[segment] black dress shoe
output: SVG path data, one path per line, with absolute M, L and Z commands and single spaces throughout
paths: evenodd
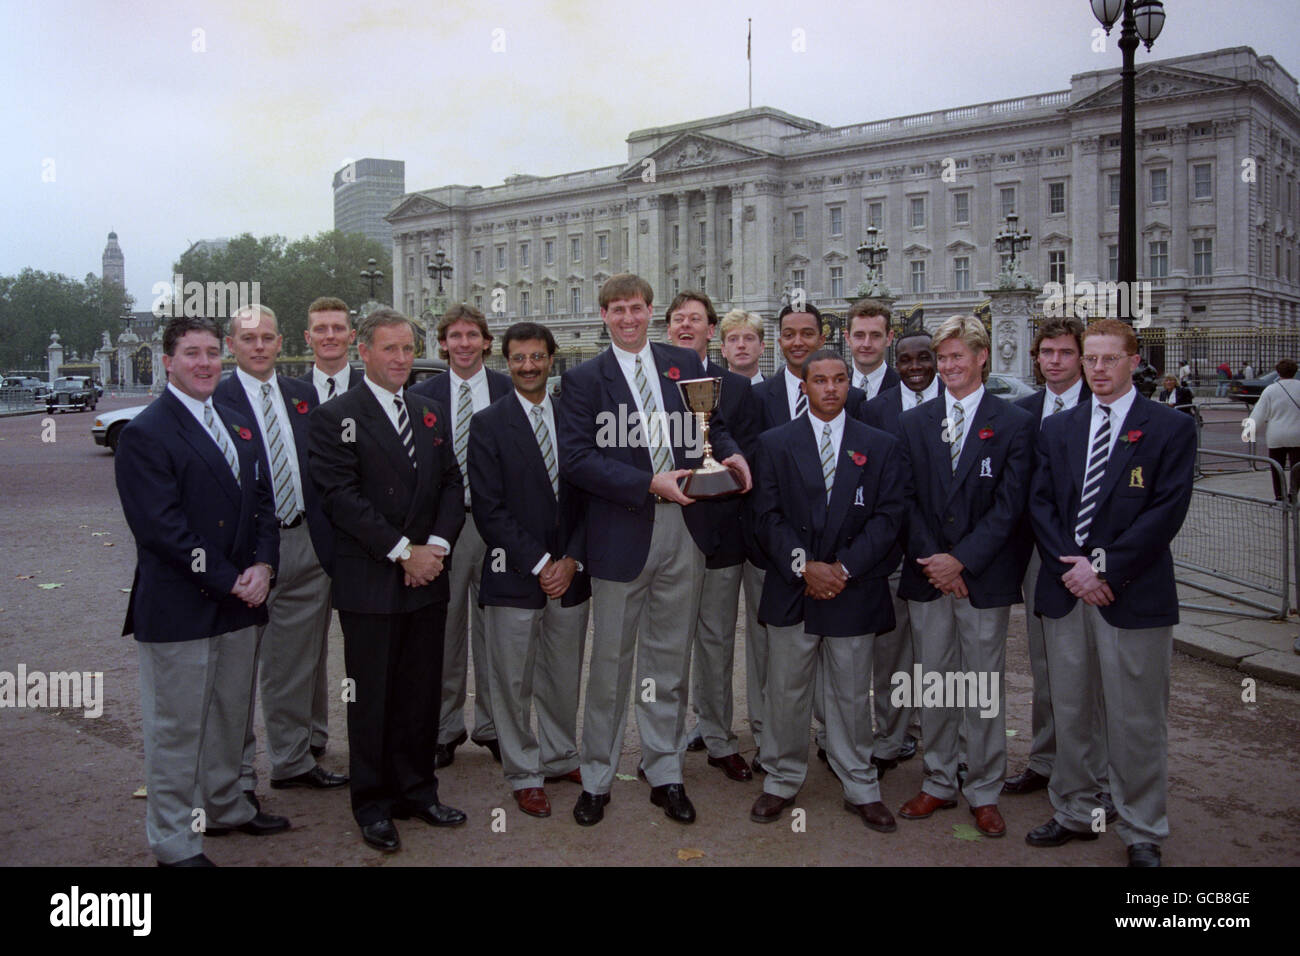
M 345 786 L 349 781 L 349 776 L 342 774 L 329 772 L 316 764 L 311 770 L 299 775 L 281 780 L 271 780 L 271 787 L 275 789 L 304 788 L 317 789 L 331 789 Z
M 910 734 L 905 736 L 904 740 L 900 747 L 897 757 L 898 762 L 905 761 L 912 758 L 916 755 L 918 747 L 918 742 L 916 738 Z
M 817 746 L 817 755 L 818 759 L 825 763 L 829 764 L 828 756 L 826 750 L 821 746 Z
M 1158 845 L 1150 843 L 1140 843 L 1131 845 L 1127 848 L 1128 858 L 1128 866 L 1132 868 L 1155 867 L 1161 867 L 1161 851 Z
M 321 745 L 311 745 L 309 749 L 311 754 L 314 758 L 320 758 L 326 753 L 326 745 Z
M 691 752 L 698 752 L 706 750 L 706 745 L 700 734 L 696 734 L 688 742 L 685 749 Z
M 968 773 L 968 765 L 963 762 L 958 764 L 957 773 L 958 790 L 964 788 L 964 782 Z
M 1100 803 L 1105 812 L 1105 819 L 1107 824 L 1112 824 L 1118 819 L 1118 812 L 1114 804 L 1110 793 L 1106 792 L 1102 792 L 1096 795 Z
M 252 819 L 234 828 L 222 827 L 207 827 L 204 832 L 205 836 L 218 837 L 228 835 L 233 829 L 246 834 L 256 836 L 264 836 L 282 832 L 290 829 L 290 822 L 288 818 L 258 811 Z
M 400 812 L 394 811 L 394 816 L 400 819 L 407 819 L 413 817 L 435 827 L 452 827 L 464 824 L 467 819 L 466 813 L 458 809 L 439 803 L 435 803 L 423 808 L 410 809 Z
M 580 796 L 573 810 L 574 819 L 580 826 L 593 826 L 602 819 L 604 814 L 603 808 L 610 802 L 610 794 L 595 794 L 584 790 Z
M 757 753 L 751 762 L 751 768 L 754 773 L 762 773 L 766 775 L 767 771 L 759 761 Z
M 880 758 L 872 755 L 871 762 L 877 769 L 878 773 L 878 780 L 882 780 L 887 770 L 895 769 L 898 766 L 899 758 Z
M 1098 834 L 1090 830 L 1084 831 L 1073 830 L 1063 826 L 1053 818 L 1046 823 L 1030 831 L 1026 836 L 1025 841 L 1028 845 L 1038 847 L 1053 847 L 1060 846 L 1072 840 L 1091 841 L 1098 839 Z
M 157 866 L 170 868 L 179 867 L 215 867 L 216 865 L 208 857 L 201 853 L 172 863 L 167 863 L 160 860 L 157 862 Z
M 1012 794 L 1026 794 L 1045 789 L 1048 785 L 1050 778 L 1039 773 L 1028 766 L 1023 772 L 1004 780 L 1002 792 Z
M 651 803 L 664 809 L 666 816 L 675 821 L 685 824 L 693 823 L 696 817 L 695 810 L 685 791 L 683 784 L 669 784 L 652 788 L 650 799 Z
M 471 742 L 476 744 L 489 750 L 495 762 L 501 763 L 500 748 L 497 738 L 485 739 L 475 739 L 471 738 Z
M 455 749 L 466 742 L 468 734 L 463 731 L 456 738 L 446 744 L 437 744 L 435 748 L 434 765 L 436 769 L 441 769 L 453 763 Z
M 397 830 L 391 819 L 383 819 L 370 824 L 362 825 L 361 831 L 364 842 L 368 845 L 383 852 L 394 852 L 400 848 L 400 838 Z
M 243 790 L 245 796 L 252 805 L 255 811 L 260 811 L 260 803 L 254 790 Z

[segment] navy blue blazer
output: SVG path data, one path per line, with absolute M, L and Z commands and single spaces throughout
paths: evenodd
M 532 570 L 547 552 L 556 560 L 566 555 L 585 565 L 586 513 L 581 493 L 561 476 L 558 501 L 552 487 L 532 423 L 513 391 L 473 417 L 469 438 L 468 458 L 473 516 L 486 547 L 479 592 L 479 605 L 542 609 L 548 600 Z M 590 578 L 585 570 L 576 573 L 560 604 L 572 608 L 590 597 Z M 558 421 L 560 399 L 551 398 Z M 504 554 L 504 568 L 494 553 L 499 548 Z
M 1030 556 L 1035 545 L 1035 539 L 1028 507 L 1027 506 L 1017 526 L 1014 549 L 1015 556 L 1022 569 L 1027 568 Z M 1037 426 L 1041 426 L 1043 409 L 1047 393 L 1046 388 L 1041 388 L 1032 394 L 1015 400 L 1014 404 L 1030 413 Z M 1077 405 L 1086 403 L 1091 395 L 1086 379 L 1081 380 L 1081 388 Z M 1030 484 L 1032 488 L 1032 478 L 1036 456 L 1031 453 L 1031 471 Z M 1034 442 L 1037 437 L 1035 431 Z
M 561 474 L 587 495 L 588 516 L 586 549 L 588 570 L 594 578 L 629 582 L 642 572 L 648 554 L 656 504 L 648 488 L 654 471 L 649 448 L 597 442 L 600 433 L 635 415 L 636 403 L 612 348 L 566 372 L 562 378 L 563 402 L 556 412 Z M 650 344 L 667 413 L 684 422 L 687 412 L 675 381 L 704 377 L 704 367 L 695 351 L 657 343 Z M 716 531 L 706 510 L 694 504 L 684 507 L 684 519 L 695 543 L 706 556 L 716 550 Z M 715 459 L 721 461 L 740 450 L 728 431 L 723 409 L 710 421 L 710 438 Z M 702 459 L 702 448 L 691 449 L 678 440 L 673 445 L 675 468 L 695 468 Z M 683 428 L 673 439 L 686 437 Z
M 308 456 L 308 413 L 320 403 L 314 385 L 304 384 L 300 380 L 276 374 L 275 378 L 283 398 L 294 440 L 305 506 L 305 514 L 310 536 L 318 561 L 327 574 L 333 575 L 334 533 L 321 506 L 319 494 L 311 478 Z M 233 374 L 219 383 L 214 393 L 214 398 L 235 409 L 246 419 L 256 422 L 256 417 L 238 375 Z M 262 467 L 270 475 L 269 449 L 262 447 L 263 460 Z M 254 429 L 259 445 L 262 446 L 260 430 Z M 354 375 L 354 381 L 361 381 Z
M 802 622 L 807 633 L 833 637 L 887 632 L 896 625 L 887 579 L 897 559 L 890 560 L 902 519 L 904 505 L 902 471 L 897 441 L 887 434 L 847 417 L 830 500 L 827 504 L 819 450 L 811 426 L 802 418 L 766 432 L 759 440 L 757 458 L 760 478 L 754 494 L 755 533 L 769 559 L 758 612 L 759 621 L 769 626 L 791 626 Z M 819 600 L 804 595 L 804 578 L 795 570 L 808 561 L 841 562 L 851 577 L 842 592 L 831 600 Z
M 781 368 L 756 385 L 751 386 L 759 409 L 759 433 L 790 421 L 790 410 L 784 368 Z M 866 392 L 851 385 L 844 408 L 850 417 L 862 420 L 861 410 L 866 401 Z
M 1106 621 L 1115 627 L 1133 629 L 1169 626 L 1178 623 L 1179 613 L 1170 544 L 1182 526 L 1192 495 L 1196 445 L 1195 425 L 1191 416 L 1137 395 L 1121 428 L 1121 438 L 1108 459 L 1087 541 L 1081 549 L 1075 544 L 1074 533 L 1086 460 L 1092 402 L 1081 402 L 1072 409 L 1050 417 L 1039 430 L 1029 510 L 1043 563 L 1035 592 L 1036 612 L 1053 619 L 1067 615 L 1077 600 L 1060 581 L 1068 569 L 1058 556 L 1082 554 L 1105 565 L 1099 572 L 1115 594 L 1115 602 L 1099 610 Z
M 877 391 L 877 398 L 889 388 L 899 385 L 901 380 L 899 375 L 895 368 L 886 363 L 883 379 L 880 387 Z M 856 379 L 860 374 L 850 358 L 851 379 Z M 865 399 L 868 401 L 875 399 Z M 865 396 L 866 392 L 862 390 Z
M 136 541 L 137 561 L 123 632 L 145 642 L 173 642 L 203 639 L 267 622 L 267 607 L 250 608 L 230 591 L 239 575 L 254 563 L 265 562 L 275 569 L 279 563 L 278 534 L 272 488 L 262 461 L 256 426 L 229 408 L 214 402 L 214 409 L 229 431 L 240 463 L 239 483 L 211 435 L 170 391 L 166 390 L 123 429 L 115 457 L 116 482 L 126 520 Z
M 944 440 L 947 400 L 933 400 L 899 415 L 909 510 L 908 539 L 898 593 L 901 598 L 925 602 L 937 599 L 942 594 L 931 586 L 916 558 L 949 552 L 965 566 L 962 576 L 974 608 L 995 608 L 1020 603 L 1024 568 L 1010 557 L 1009 547 L 1027 501 L 1034 421 L 1027 412 L 985 391 L 973 419 L 967 419 L 967 432 L 955 475 L 951 467 L 950 444 Z
M 441 403 L 445 409 L 452 410 L 454 401 L 451 395 L 451 387 L 454 377 L 459 390 L 460 379 L 449 370 L 426 379 L 408 389 L 409 393 L 427 397 Z M 490 404 L 494 403 L 504 396 L 513 392 L 513 385 L 509 375 L 487 368 L 486 372 Z
M 407 587 L 402 567 L 386 557 L 403 536 L 420 546 L 433 534 L 453 545 L 464 523 L 463 486 L 450 435 L 450 417 L 439 403 L 406 390 L 405 396 L 418 467 L 413 467 L 407 452 L 386 413 L 368 386 L 350 390 L 318 406 L 309 415 L 308 450 L 311 473 L 324 511 L 335 531 L 335 572 L 332 585 L 332 605 L 339 610 L 375 614 L 405 613 L 450 598 L 447 569 L 427 586 Z
M 748 379 L 708 361 L 705 374 L 724 379 L 719 404 L 719 413 L 723 418 L 732 437 L 752 467 L 759 426 L 757 404 L 752 393 L 753 387 Z M 727 498 L 698 502 L 690 506 L 689 511 L 699 509 L 710 518 L 714 539 L 713 551 L 706 553 L 706 568 L 717 569 L 736 566 L 745 560 L 747 550 L 743 522 L 747 507 L 746 496 L 736 495 Z

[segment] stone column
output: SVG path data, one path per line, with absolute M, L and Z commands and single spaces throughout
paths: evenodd
M 1186 286 L 1186 277 L 1191 275 L 1190 244 L 1188 236 L 1188 212 L 1191 200 L 1188 180 L 1187 157 L 1187 127 L 1173 127 L 1168 132 L 1171 149 L 1171 157 L 1169 177 L 1170 253 L 1168 274 L 1171 278 L 1175 276 L 1183 277 L 1182 288 Z M 1169 320 L 1162 309 L 1161 319 Z
M 694 283 L 691 278 L 690 249 L 689 192 L 683 190 L 676 192 L 678 236 L 679 243 L 676 260 L 677 278 L 682 289 L 693 287 Z M 665 291 L 671 294 L 671 283 Z M 671 295 L 665 295 L 665 299 L 671 299 Z
M 47 348 L 47 357 L 49 382 L 52 384 L 55 378 L 59 377 L 59 367 L 64 363 L 64 349 L 57 331 L 51 331 L 50 342 Z
M 717 187 L 705 187 L 706 226 L 704 266 L 706 273 L 706 285 L 711 286 L 711 298 L 720 302 L 725 289 L 725 282 L 720 274 L 721 258 L 718 254 L 718 238 L 716 224 L 717 200 Z M 710 294 L 710 290 L 705 288 L 706 294 Z
M 992 340 L 991 371 L 1014 376 L 1026 382 L 1033 382 L 1032 360 L 1029 354 L 1032 341 L 1030 322 L 1036 308 L 1037 291 L 1020 289 L 1007 290 L 993 289 L 987 293 L 991 300 Z
M 730 188 L 731 195 L 732 245 L 732 269 L 735 279 L 735 292 L 732 303 L 733 307 L 746 308 L 746 279 L 744 229 L 745 183 L 733 183 Z
M 166 385 L 166 372 L 162 361 L 163 353 L 163 328 L 159 325 L 149 342 L 152 361 L 152 374 L 150 392 L 155 395 L 160 393 Z

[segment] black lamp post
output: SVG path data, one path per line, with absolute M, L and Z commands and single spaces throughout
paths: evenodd
M 866 229 L 866 238 L 857 248 L 858 261 L 866 268 L 866 284 L 874 292 L 883 294 L 884 286 L 881 274 L 881 269 L 888 256 L 888 249 L 886 243 L 877 240 L 879 230 L 873 225 Z
M 438 249 L 431 260 L 427 264 L 426 268 L 430 279 L 437 281 L 437 293 L 440 298 L 444 293 L 443 283 L 444 279 L 450 281 L 453 271 L 452 266 L 446 262 L 446 254 L 442 249 Z
M 384 272 L 377 270 L 377 261 L 373 258 L 369 258 L 368 263 L 369 269 L 363 270 L 359 273 L 360 277 L 368 283 L 369 289 L 369 298 L 374 301 L 376 293 L 376 284 L 384 278 Z
M 1121 154 L 1118 262 L 1118 280 L 1130 289 L 1130 294 L 1121 298 L 1121 319 L 1132 324 L 1132 316 L 1128 306 L 1137 277 L 1137 249 L 1135 87 L 1134 56 L 1140 39 L 1149 50 L 1163 27 L 1165 16 L 1161 0 L 1090 0 L 1092 11 L 1108 35 L 1116 21 L 1122 16 L 1119 44 L 1122 54 Z
M 997 250 L 1001 253 L 1009 253 L 1011 258 L 1006 270 L 1008 274 L 1014 275 L 1019 267 L 1018 257 L 1020 250 L 1028 248 L 1032 237 L 1027 232 L 1023 233 L 1018 230 L 1018 215 L 1011 211 L 1006 217 L 1003 231 L 996 235 L 994 240 Z

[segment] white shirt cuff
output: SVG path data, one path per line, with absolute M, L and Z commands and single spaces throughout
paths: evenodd
M 409 545 L 409 540 L 406 536 L 402 536 L 392 550 L 388 553 L 387 557 L 390 561 L 397 562 L 398 558 Z
M 848 570 L 843 564 L 842 562 L 839 562 L 839 566 L 843 572 L 846 578 L 851 578 L 852 576 Z
M 539 575 L 542 570 L 551 559 L 551 555 L 548 551 L 538 562 L 531 571 L 534 576 Z
M 438 546 L 442 547 L 447 555 L 450 555 L 451 546 L 446 540 L 438 536 L 430 535 L 427 540 L 427 545 L 434 546 Z

